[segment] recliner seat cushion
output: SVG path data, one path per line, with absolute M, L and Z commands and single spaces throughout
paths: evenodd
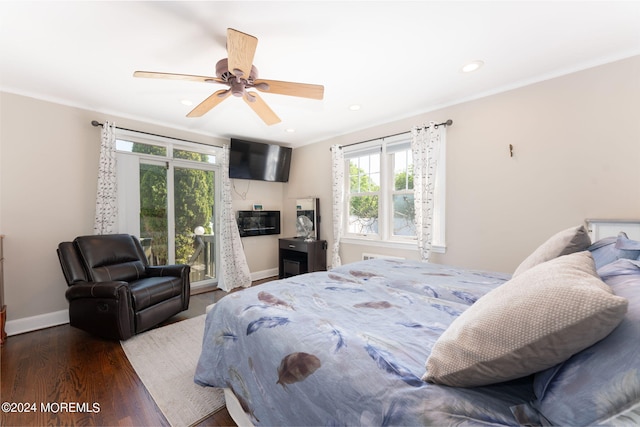
M 128 285 L 132 295 L 134 310 L 137 312 L 151 306 L 175 296 L 181 295 L 182 290 L 181 279 L 177 277 L 163 276 L 165 277 L 150 277 L 139 280 L 131 281 Z

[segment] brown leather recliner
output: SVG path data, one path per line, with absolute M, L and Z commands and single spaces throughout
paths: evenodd
M 161 266 L 149 266 L 140 242 L 136 237 L 126 234 L 81 236 L 71 242 L 63 242 L 59 244 L 57 251 L 65 278 L 69 286 L 65 295 L 69 303 L 69 316 L 71 325 L 103 338 L 125 340 L 136 334 L 149 329 L 172 316 L 188 308 L 190 295 L 189 266 L 180 264 Z

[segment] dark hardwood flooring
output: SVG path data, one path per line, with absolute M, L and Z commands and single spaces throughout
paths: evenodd
M 0 378 L 1 386 L 0 401 L 14 403 L 14 409 L 21 412 L 6 412 L 3 405 L 0 426 L 169 426 L 167 421 L 129 363 L 118 341 L 101 340 L 67 324 L 32 332 L 8 337 L 0 352 L 1 363 Z M 168 324 L 204 314 L 207 306 L 227 295 L 219 289 L 209 292 L 191 296 L 189 309 L 173 317 L 163 324 Z M 225 407 L 202 422 L 198 426 L 236 426 Z M 100 405 L 94 412 L 80 411 L 73 407 L 65 408 L 59 404 L 69 403 L 85 405 L 92 409 L 94 404 Z M 253 282 L 254 286 L 272 279 L 268 279 L 258 282 Z M 42 405 L 49 405 L 50 409 L 42 411 Z

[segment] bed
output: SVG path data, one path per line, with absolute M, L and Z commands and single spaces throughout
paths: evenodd
M 326 272 L 316 272 L 271 282 L 224 296 L 207 314 L 202 351 L 194 378 L 199 385 L 224 388 L 230 413 L 237 404 L 244 419 L 237 424 L 314 426 L 319 425 L 635 425 L 640 424 L 640 243 L 623 234 L 592 243 L 583 225 L 556 233 L 524 260 L 512 275 L 407 260 L 379 259 L 347 264 Z

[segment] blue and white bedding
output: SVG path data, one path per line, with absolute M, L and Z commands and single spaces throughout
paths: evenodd
M 640 327 L 640 262 L 624 263 L 620 260 L 607 265 L 607 281 L 619 287 L 627 298 L 631 294 L 628 318 L 622 323 L 624 336 L 612 334 L 592 347 L 610 348 L 607 339 L 615 339 L 616 364 L 608 363 L 609 352 L 600 359 L 587 349 L 555 368 L 517 380 L 482 387 L 462 388 L 437 385 L 422 381 L 426 360 L 437 339 L 453 320 L 480 297 L 510 279 L 509 275 L 403 260 L 371 260 L 345 265 L 328 272 L 312 273 L 272 282 L 227 295 L 218 302 L 207 316 L 202 352 L 195 376 L 198 385 L 231 388 L 255 425 L 436 425 L 509 425 L 530 424 L 590 425 L 603 420 L 615 420 L 614 424 L 625 423 L 625 418 L 638 421 L 640 389 L 639 331 Z M 626 383 L 607 386 L 607 381 L 622 377 Z M 581 370 L 581 364 L 589 362 L 588 370 Z M 608 386 L 606 397 L 600 390 Z M 568 407 L 576 409 L 566 416 Z
M 256 425 L 436 425 L 470 423 L 481 425 L 515 424 L 510 407 L 529 401 L 533 393 L 531 379 L 475 389 L 460 389 L 429 384 L 420 380 L 431 347 L 453 319 L 485 293 L 509 279 L 508 275 L 467 270 L 412 261 L 372 260 L 345 265 L 328 272 L 318 272 L 272 282 L 231 294 L 221 299 L 208 314 L 202 356 L 196 372 L 196 382 L 203 385 L 231 388 Z

